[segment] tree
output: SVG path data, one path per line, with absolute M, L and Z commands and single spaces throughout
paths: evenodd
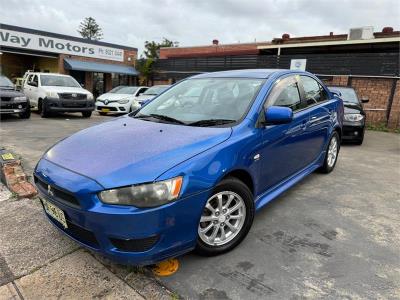
M 174 42 L 163 37 L 163 41 L 160 43 L 153 41 L 145 41 L 144 57 L 138 60 L 136 66 L 142 76 L 143 82 L 144 84 L 148 85 L 152 77 L 153 73 L 153 69 L 154 63 L 159 57 L 159 52 L 161 47 L 177 47 L 179 42 Z
M 82 37 L 87 39 L 94 40 L 98 40 L 102 39 L 103 35 L 102 30 L 94 18 L 90 17 L 86 17 L 80 24 L 78 31 Z
M 178 45 L 178 42 L 174 42 L 165 38 L 164 38 L 162 42 L 160 43 L 158 43 L 154 41 L 145 41 L 145 49 L 144 54 L 146 58 L 157 59 L 159 58 L 159 52 L 161 47 L 174 47 Z

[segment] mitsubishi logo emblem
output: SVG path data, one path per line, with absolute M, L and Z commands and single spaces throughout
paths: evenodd
M 47 191 L 50 196 L 54 196 L 54 192 L 52 190 L 51 186 L 49 185 L 48 184 Z

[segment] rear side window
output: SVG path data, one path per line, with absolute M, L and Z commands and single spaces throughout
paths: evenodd
M 304 90 L 305 102 L 307 103 L 307 107 L 323 101 L 328 100 L 328 96 L 326 92 L 319 82 L 312 78 L 307 76 L 300 76 L 302 85 Z
M 304 106 L 301 101 L 297 83 L 296 78 L 292 76 L 283 79 L 276 83 L 266 102 L 264 106 L 266 108 L 272 106 L 279 106 L 291 108 L 294 111 L 304 108 Z

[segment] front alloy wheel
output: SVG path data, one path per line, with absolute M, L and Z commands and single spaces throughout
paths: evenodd
M 208 256 L 221 254 L 232 249 L 240 243 L 247 234 L 251 226 L 254 216 L 254 203 L 252 194 L 247 186 L 241 181 L 235 178 L 227 178 L 217 185 L 213 193 L 206 203 L 201 216 L 198 227 L 198 238 L 196 250 L 199 254 Z

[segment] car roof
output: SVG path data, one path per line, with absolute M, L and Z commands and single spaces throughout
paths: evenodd
M 343 89 L 349 89 L 353 90 L 355 89 L 351 87 L 339 86 L 327 86 L 328 89 L 332 89 L 330 88 L 335 89 L 340 89 L 338 90 Z
M 66 76 L 70 77 L 70 75 L 66 74 L 53 73 L 45 72 L 27 72 L 27 74 L 43 75 L 61 76 Z
M 193 78 L 228 78 L 232 77 L 241 78 L 254 78 L 265 79 L 276 73 L 299 73 L 299 71 L 295 71 L 286 69 L 244 69 L 242 70 L 234 70 L 215 72 L 208 73 L 204 73 L 190 77 Z

